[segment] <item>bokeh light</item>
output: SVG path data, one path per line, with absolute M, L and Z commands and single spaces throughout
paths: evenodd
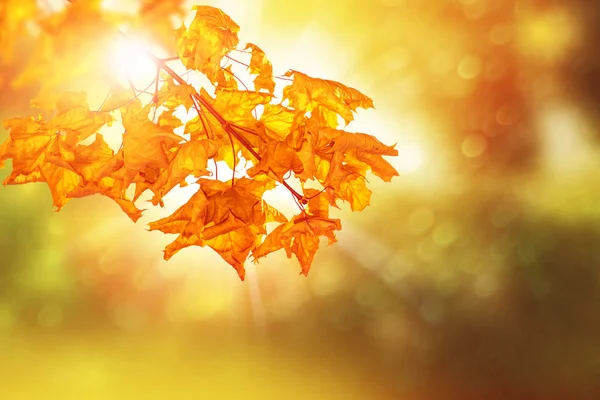
M 370 173 L 371 207 L 354 214 L 345 203 L 331 212 L 344 225 L 333 247 L 323 242 L 307 278 L 300 276 L 298 264 L 279 251 L 255 264 L 248 260 L 246 283 L 209 248 L 188 248 L 164 262 L 161 249 L 175 237 L 144 229 L 147 223 L 172 213 L 198 189 L 192 177 L 165 198 L 165 209 L 150 208 L 135 225 L 110 200 L 97 196 L 73 201 L 54 214 L 48 189 L 39 184 L 0 188 L 0 345 L 4 352 L 0 366 L 1 394 L 10 399 L 61 398 L 183 398 L 470 399 L 595 399 L 600 397 L 600 315 L 596 310 L 600 295 L 600 192 L 597 183 L 600 166 L 600 58 L 596 49 L 600 30 L 599 6 L 592 1 L 506 0 L 412 0 L 346 1 L 215 0 L 203 2 L 221 8 L 239 24 L 241 41 L 258 44 L 271 59 L 276 75 L 292 69 L 348 84 L 373 97 L 376 109 L 360 112 L 346 129 L 375 135 L 398 150 L 400 156 L 388 159 L 401 175 L 386 184 Z M 95 61 L 89 49 L 74 46 L 36 71 L 71 71 L 60 89 L 88 91 L 90 104 L 99 107 L 106 95 L 106 80 L 128 87 L 130 77 L 141 90 L 155 78 L 156 70 L 141 48 L 167 56 L 160 45 L 128 26 L 127 37 L 111 39 L 98 76 L 77 76 L 77 68 L 64 60 Z M 24 32 L 10 62 L 0 58 L 0 117 L 30 115 L 29 100 L 37 89 L 26 83 L 10 84 L 33 58 Z M 64 10 L 66 1 L 36 1 L 44 15 L 31 17 L 25 33 L 42 35 L 38 18 Z M 287 190 L 276 188 L 265 197 L 289 216 L 298 212 Z M 138 15 L 142 1 L 104 1 L 103 9 Z M 113 149 L 119 149 L 123 127 L 117 122 L 103 133 Z M 11 11 L 27 16 L 26 1 L 8 1 Z M 219 179 L 228 180 L 232 171 L 218 165 Z M 185 78 L 197 87 L 205 83 L 192 73 Z M 184 123 L 195 115 L 181 110 L 176 114 Z M 135 204 L 148 209 L 146 193 Z M 0 172 L 2 179 L 11 171 L 9 162 Z

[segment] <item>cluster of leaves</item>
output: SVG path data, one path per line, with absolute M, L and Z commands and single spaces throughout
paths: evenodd
M 187 246 L 210 246 L 244 278 L 244 263 L 249 256 L 256 260 L 280 248 L 299 260 L 303 274 L 307 274 L 323 235 L 332 243 L 336 241 L 335 231 L 341 229 L 340 219 L 330 218 L 330 207 L 338 207 L 338 200 L 348 202 L 352 210 L 361 211 L 369 204 L 371 192 L 366 185 L 366 173 L 370 170 L 386 182 L 398 173 L 382 156 L 397 156 L 397 151 L 367 134 L 351 133 L 339 128 L 341 120 L 348 124 L 358 108 L 372 108 L 372 100 L 358 91 L 337 82 L 312 77 L 297 71 L 290 71 L 283 77 L 274 77 L 272 66 L 263 51 L 253 43 L 239 49 L 238 25 L 220 9 L 197 5 L 192 23 L 173 32 L 177 57 L 162 59 L 149 55 L 157 65 L 156 89 L 147 105 L 141 101 L 135 89 L 112 89 L 107 100 L 98 110 L 90 110 L 84 93 L 45 94 L 31 101 L 32 106 L 45 111 L 41 116 L 9 119 L 3 123 L 11 136 L 0 146 L 0 165 L 11 158 L 13 169 L 5 184 L 44 182 L 49 186 L 55 207 L 59 210 L 72 198 L 100 194 L 113 199 L 134 222 L 143 214 L 135 203 L 143 193 L 151 191 L 153 204 L 163 206 L 163 197 L 177 186 L 186 186 L 192 175 L 200 189 L 172 215 L 149 224 L 150 229 L 179 235 L 165 250 L 165 260 Z M 284 186 L 298 205 L 299 214 L 289 219 L 263 199 L 263 194 L 279 185 Z M 201 73 L 209 80 L 212 93 L 189 84 L 168 65 L 179 61 L 189 70 Z M 254 77 L 253 85 L 245 85 L 225 63 L 233 59 L 233 52 L 249 55 L 248 70 Z M 122 145 L 115 152 L 98 130 L 116 122 L 123 126 Z M 223 174 L 208 167 L 224 161 L 232 171 L 245 167 L 245 176 L 224 181 Z M 185 123 L 175 115 L 181 107 L 198 115 Z M 286 83 L 280 101 L 275 98 L 276 79 Z M 127 189 L 132 185 L 136 189 L 131 199 L 127 195 Z M 297 189 L 287 182 L 294 176 Z M 270 223 L 276 225 L 269 233 L 266 225 Z M 184 126 L 182 135 L 173 132 Z M 160 87 L 159 70 L 163 79 Z

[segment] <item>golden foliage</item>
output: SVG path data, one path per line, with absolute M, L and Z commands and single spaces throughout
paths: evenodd
M 146 191 L 152 192 L 151 204 L 163 206 L 163 197 L 177 186 L 186 186 L 192 176 L 200 189 L 171 215 L 149 224 L 151 229 L 178 236 L 164 251 L 165 260 L 188 246 L 210 246 L 244 278 L 244 263 L 250 255 L 255 261 L 281 248 L 299 260 L 303 275 L 308 273 L 322 235 L 332 244 L 336 241 L 334 232 L 341 229 L 341 221 L 329 216 L 330 207 L 337 207 L 337 200 L 348 202 L 352 210 L 360 211 L 370 204 L 371 191 L 367 187 L 366 175 L 369 170 L 387 182 L 398 173 L 383 157 L 398 155 L 395 149 L 364 133 L 352 133 L 338 128 L 338 117 L 349 123 L 357 109 L 373 107 L 372 100 L 357 90 L 334 81 L 311 77 L 298 71 L 289 71 L 281 80 L 287 83 L 281 103 L 273 102 L 276 81 L 270 61 L 258 46 L 250 43 L 238 51 L 250 54 L 248 73 L 254 76 L 254 88 L 240 88 L 231 66 L 224 66 L 238 46 L 238 25 L 219 8 L 198 5 L 192 24 L 171 31 L 176 59 L 153 58 L 158 71 L 152 100 L 145 104 L 139 97 L 142 91 L 112 87 L 105 103 L 96 111 L 89 109 L 85 93 L 70 92 L 58 94 L 47 88 L 31 101 L 31 106 L 45 112 L 40 116 L 8 119 L 4 124 L 10 135 L 0 148 L 0 163 L 11 159 L 13 169 L 5 184 L 47 182 L 55 208 L 60 209 L 71 199 L 97 194 L 112 198 L 134 222 L 143 214 L 134 202 Z M 18 80 L 40 80 L 40 63 L 51 54 L 64 54 L 64 59 L 69 60 L 68 46 L 84 46 L 92 31 L 110 31 L 122 18 L 105 14 L 94 1 L 74 4 L 43 21 L 45 34 L 41 36 L 36 56 Z M 169 42 L 160 13 L 179 14 L 182 1 L 162 2 L 143 1 L 139 22 L 156 27 L 158 41 Z M 264 193 L 280 185 L 289 191 L 299 206 L 299 214 L 289 220 L 283 214 L 263 200 Z M 168 62 L 179 60 L 187 69 L 202 73 L 214 87 L 197 90 L 169 67 Z M 122 146 L 114 152 L 98 131 L 115 122 L 122 123 Z M 242 159 L 252 165 L 245 171 L 248 176 L 224 181 L 211 166 L 224 161 L 232 170 L 243 168 Z M 12 32 L 1 37 L 4 52 L 13 45 L 12 35 L 20 29 L 21 20 L 15 19 L 11 26 Z M 184 124 L 175 114 L 179 107 L 196 111 L 197 116 Z M 300 190 L 295 189 L 285 180 L 292 176 L 298 179 Z M 68 71 L 51 71 L 53 80 L 60 80 Z M 135 190 L 132 200 L 125 193 L 132 184 Z M 22 12 L 25 19 L 30 11 L 26 6 Z M 17 3 L 9 2 L 7 7 L 18 7 Z M 277 226 L 268 232 L 270 222 Z

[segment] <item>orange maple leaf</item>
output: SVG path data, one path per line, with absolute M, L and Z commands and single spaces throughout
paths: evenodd
M 272 252 L 284 248 L 289 259 L 293 253 L 297 258 L 301 265 L 302 274 L 307 275 L 309 271 L 315 254 L 319 247 L 319 236 L 326 236 L 329 240 L 329 244 L 333 244 L 337 241 L 335 237 L 334 230 L 341 230 L 341 223 L 339 219 L 334 219 L 314 217 L 304 214 L 300 214 L 290 221 L 280 225 L 267 236 L 262 244 L 251 253 L 255 260 L 265 256 Z
M 248 43 L 244 50 L 251 49 L 251 54 L 252 54 L 249 66 L 250 73 L 259 75 L 254 80 L 255 90 L 258 91 L 262 89 L 265 89 L 272 94 L 275 88 L 275 84 L 273 74 L 273 70 L 271 62 L 267 59 L 266 54 L 256 45 Z
M 198 192 L 170 216 L 150 224 L 150 230 L 159 230 L 165 233 L 176 233 L 180 236 L 165 249 L 165 259 L 169 259 L 177 252 L 183 248 L 193 245 L 212 247 L 229 263 L 235 268 L 242 279 L 245 273 L 243 264 L 250 251 L 256 246 L 259 234 L 266 234 L 266 222 L 286 221 L 285 217 L 279 212 L 262 200 L 262 196 L 266 190 L 274 188 L 275 182 L 271 180 L 257 180 L 242 178 L 232 183 L 201 178 L 197 181 L 200 185 Z
M 240 28 L 231 18 L 220 9 L 208 6 L 195 6 L 196 14 L 188 29 L 183 24 L 177 33 L 177 49 L 180 59 L 188 69 L 196 69 L 206 74 L 208 78 L 214 81 L 217 73 L 220 69 L 221 58 L 240 43 L 237 34 Z

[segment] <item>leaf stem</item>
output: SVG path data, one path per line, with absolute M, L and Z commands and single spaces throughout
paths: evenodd
M 230 60 L 237 63 L 242 65 L 248 68 L 250 68 L 250 65 L 233 58 L 226 54 L 225 57 Z M 273 75 L 273 78 L 291 82 L 294 80 L 293 79 L 286 77 L 281 76 Z M 249 52 L 245 52 L 243 53 L 247 53 Z
M 211 139 L 209 132 L 203 118 L 203 113 L 199 107 L 197 102 L 194 96 L 190 95 L 191 100 L 192 98 L 193 106 L 198 114 L 198 117 L 204 129 L 207 139 Z

